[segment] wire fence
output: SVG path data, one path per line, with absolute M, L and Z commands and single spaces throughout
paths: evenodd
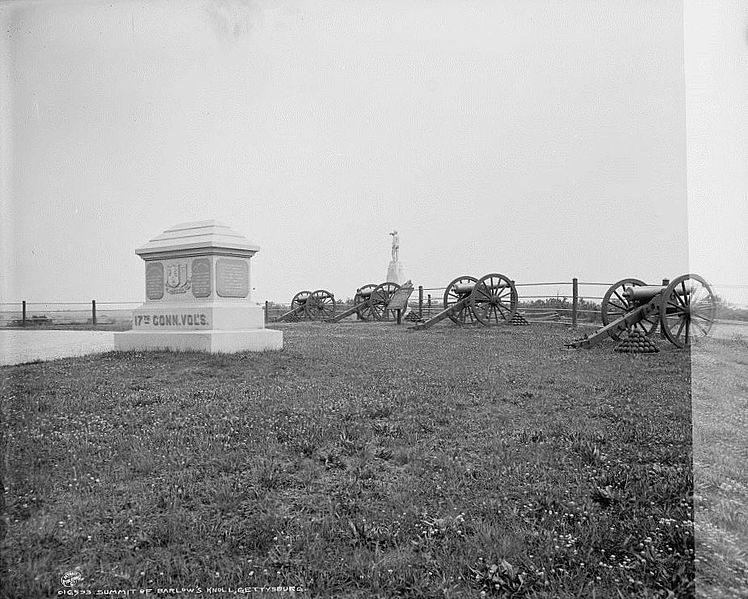
M 600 304 L 588 300 L 602 300 L 603 296 L 579 296 L 579 284 L 574 280 L 564 282 L 515 283 L 516 288 L 530 288 L 555 287 L 552 293 L 539 294 L 535 292 L 523 293 L 518 289 L 518 310 L 528 322 L 541 322 L 585 326 L 597 326 L 601 323 L 600 316 Z M 414 296 L 408 303 L 409 311 L 417 314 L 420 319 L 429 320 L 446 309 L 444 298 L 447 287 L 443 286 L 434 287 L 418 286 L 414 291 Z M 266 321 L 271 322 L 284 318 L 288 320 L 306 319 L 303 311 L 290 315 L 291 305 L 266 302 Z M 341 312 L 353 307 L 353 302 L 339 302 L 336 306 L 336 312 Z M 597 283 L 585 283 L 594 287 Z M 601 283 L 605 285 L 610 287 L 611 283 Z
M 143 302 L 121 302 L 111 301 L 99 302 L 94 299 L 90 302 L 28 302 L 24 301 L 8 303 L 0 303 L 0 327 L 13 328 L 73 328 L 88 327 L 106 330 L 126 330 L 132 327 L 132 311 Z
M 86 302 L 29 302 L 25 301 L 0 303 L 0 327 L 11 328 L 85 328 L 126 330 L 132 327 L 132 312 L 142 302 L 96 301 Z M 570 281 L 513 283 L 518 291 L 518 310 L 527 321 L 557 323 L 578 326 L 599 326 L 601 322 L 601 305 L 604 295 L 600 295 L 600 287 L 610 288 L 614 283 L 580 281 L 575 278 Z M 447 287 L 432 287 L 418 286 L 408 303 L 409 311 L 415 313 L 422 319 L 427 320 L 445 310 L 444 295 Z M 288 314 L 291 305 L 265 301 L 265 322 L 273 322 Z M 733 311 L 721 317 L 732 319 L 748 320 L 748 310 Z M 712 285 L 716 292 L 722 289 L 748 289 L 748 285 Z M 352 301 L 338 302 L 336 306 L 337 314 L 354 306 Z M 299 320 L 305 316 L 300 312 Z
M 539 322 L 565 324 L 570 326 L 595 327 L 602 326 L 601 307 L 604 297 L 601 288 L 609 289 L 615 284 L 610 282 L 580 281 L 573 279 L 569 281 L 513 283 L 518 291 L 518 310 L 528 322 Z M 443 286 L 417 286 L 414 291 L 414 299 L 408 302 L 408 308 L 422 319 L 427 320 L 445 310 L 444 295 L 447 288 Z M 289 315 L 290 305 L 266 302 L 266 320 L 271 323 L 285 316 L 290 320 L 305 320 L 303 311 L 298 312 L 296 316 Z M 352 301 L 337 303 L 336 313 L 353 307 Z M 723 288 L 743 288 L 748 290 L 748 286 L 726 285 L 711 285 L 716 290 Z M 552 292 L 538 293 L 537 289 L 544 287 L 555 287 Z M 668 284 L 668 280 L 663 280 L 662 284 Z

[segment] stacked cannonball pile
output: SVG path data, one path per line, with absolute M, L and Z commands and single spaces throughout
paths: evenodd
M 526 326 L 530 324 L 524 317 L 523 315 L 518 312 L 517 311 L 509 323 L 514 326 Z
M 630 330 L 628 333 L 615 348 L 615 352 L 630 353 L 652 353 L 659 352 L 659 349 L 653 340 L 645 335 L 645 333 L 639 330 Z
M 282 319 L 285 323 L 286 322 L 296 323 L 301 321 L 301 319 L 296 312 L 288 314 Z
M 412 310 L 403 318 L 406 320 L 412 322 L 418 322 L 422 320 L 419 316 L 418 311 L 414 310 Z

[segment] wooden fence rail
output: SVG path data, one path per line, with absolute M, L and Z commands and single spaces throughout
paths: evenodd
M 567 282 L 539 283 L 515 283 L 516 287 L 569 286 L 571 293 L 571 302 L 569 306 L 565 294 L 562 306 L 521 306 L 522 311 L 536 317 L 539 322 L 540 312 L 559 314 L 553 317 L 554 321 L 560 320 L 576 326 L 582 322 L 591 322 L 600 310 L 586 310 L 580 294 L 580 287 L 610 287 L 611 283 L 599 282 L 581 282 L 576 276 Z M 31 302 L 23 301 L 0 304 L 0 314 L 15 313 L 12 326 L 37 325 L 39 317 L 33 314 L 32 306 L 87 306 L 83 302 Z M 427 318 L 442 310 L 442 295 L 445 287 L 425 287 L 419 284 L 417 297 L 409 303 L 410 309 L 417 310 L 420 318 Z M 137 302 L 99 302 L 90 300 L 90 323 L 94 326 L 101 324 L 100 311 L 104 311 L 103 323 L 107 320 L 106 311 L 115 309 L 108 307 L 140 304 Z M 265 323 L 270 322 L 289 308 L 265 300 L 264 305 Z M 536 295 L 524 294 L 519 298 L 521 303 L 536 299 L 552 299 L 554 295 Z M 715 285 L 714 287 L 742 288 L 747 286 L 739 285 Z M 602 297 L 585 295 L 584 300 L 601 300 Z M 41 310 L 46 313 L 59 311 L 54 309 Z M 15 306 L 15 310 L 6 310 L 5 306 Z M 18 316 L 18 308 L 20 304 L 20 320 Z M 666 286 L 667 278 L 661 283 Z M 75 311 L 85 312 L 85 309 Z
M 570 282 L 514 283 L 518 287 L 533 287 L 570 285 L 572 298 L 570 308 L 562 307 L 523 307 L 522 311 L 532 312 L 537 309 L 549 314 L 554 313 L 559 315 L 553 317 L 548 322 L 570 321 L 572 325 L 577 326 L 582 315 L 595 314 L 599 311 L 580 309 L 579 285 L 592 286 L 610 286 L 610 283 L 581 283 L 575 276 Z M 408 303 L 412 310 L 417 310 L 419 318 L 427 318 L 443 309 L 441 297 L 445 287 L 425 287 L 419 284 L 417 299 Z M 264 306 L 265 321 L 267 324 L 290 308 L 276 305 L 270 306 L 271 302 L 265 301 Z M 552 299 L 553 295 L 524 295 L 520 300 L 548 298 Z M 603 299 L 600 297 L 594 297 L 588 296 L 587 299 Z M 440 292 L 432 296 L 432 292 Z

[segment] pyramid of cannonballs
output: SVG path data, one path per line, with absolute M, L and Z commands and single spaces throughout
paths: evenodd
M 645 333 L 639 330 L 630 330 L 616 347 L 614 351 L 624 353 L 652 353 L 659 352 L 659 349 L 653 340 L 645 335 Z
M 516 326 L 526 326 L 530 324 L 524 317 L 521 313 L 516 312 L 510 322 L 511 325 Z
M 405 320 L 413 322 L 418 322 L 422 320 L 418 313 L 419 312 L 415 310 L 412 310 L 405 316 Z
M 285 322 L 293 323 L 297 323 L 301 321 L 301 318 L 294 312 L 293 312 L 289 314 L 284 315 L 286 316 L 281 319 Z

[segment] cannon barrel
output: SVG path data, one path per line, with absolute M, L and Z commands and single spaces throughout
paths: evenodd
M 625 288 L 623 294 L 629 301 L 636 302 L 649 301 L 664 291 L 667 286 L 647 285 L 641 285 L 643 286 L 629 287 Z
M 474 284 L 455 284 L 452 288 L 457 294 L 462 295 L 466 295 L 472 292 L 474 288 Z
M 653 285 L 649 286 L 645 285 L 646 286 L 626 287 L 623 294 L 630 302 L 646 302 L 665 291 L 668 286 L 657 286 Z M 674 290 L 676 295 L 683 296 L 683 291 L 679 288 Z
M 476 284 L 455 284 L 452 288 L 455 292 L 461 295 L 466 295 L 472 292 Z M 491 290 L 510 288 L 512 287 L 507 284 L 503 283 L 499 283 L 489 284 L 484 283 L 485 287 Z

